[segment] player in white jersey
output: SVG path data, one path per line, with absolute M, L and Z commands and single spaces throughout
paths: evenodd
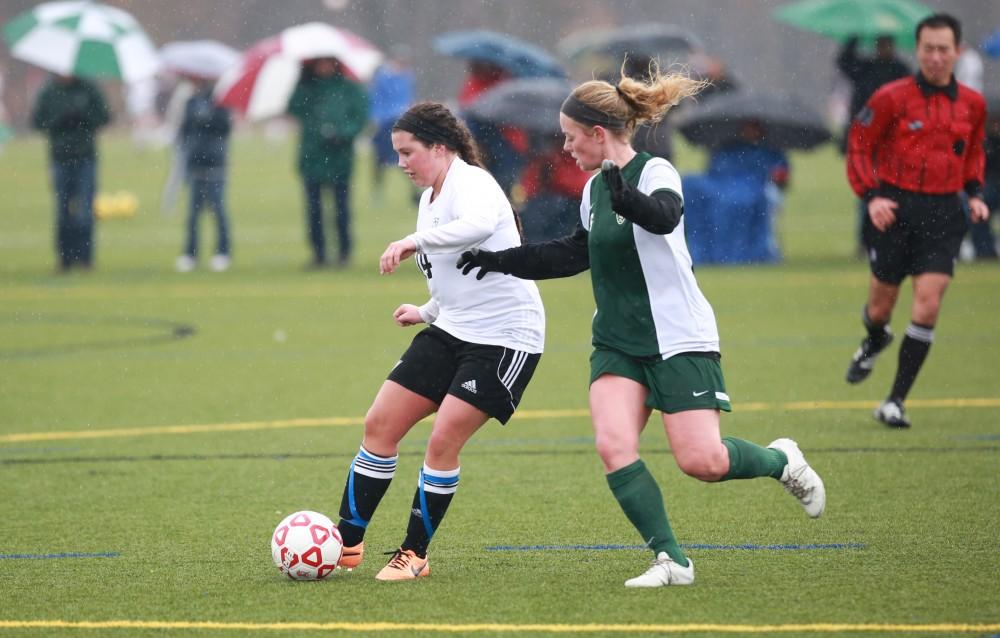
M 418 187 L 427 187 L 420 200 L 416 232 L 389 244 L 380 259 L 380 273 L 391 274 L 411 255 L 426 278 L 432 298 L 422 305 L 402 304 L 393 314 L 399 326 L 428 325 L 413 340 L 380 389 L 365 418 L 364 440 L 350 468 L 340 509 L 340 528 L 345 548 L 339 567 L 353 569 L 363 560 L 365 530 L 394 475 L 399 442 L 419 420 L 436 413 L 412 505 L 406 537 L 389 562 L 375 577 L 380 580 L 408 580 L 429 575 L 427 548 L 452 499 L 459 483 L 459 453 L 466 442 L 491 416 L 505 424 L 515 410 L 542 354 L 546 317 L 535 283 L 494 272 L 481 282 L 463 276 L 453 267 L 461 252 L 481 246 L 490 251 L 520 246 L 520 237 L 512 208 L 496 181 L 481 166 L 476 146 L 467 128 L 441 103 L 421 103 L 410 108 L 394 125 L 391 136 L 402 169 Z
M 693 584 L 694 570 L 670 527 L 659 486 L 639 456 L 639 438 L 654 408 L 660 411 L 672 453 L 682 472 L 708 482 L 772 476 L 799 500 L 810 517 L 819 517 L 825 506 L 825 487 L 792 439 L 778 439 L 765 448 L 735 437 L 720 437 L 720 410 L 730 411 L 720 363 L 719 342 L 714 314 L 696 282 L 684 237 L 682 183 L 671 163 L 634 150 L 629 140 L 637 124 L 659 120 L 674 103 L 699 91 L 704 84 L 680 75 L 662 75 L 653 67 L 648 83 L 624 76 L 617 86 L 595 80 L 577 86 L 561 107 L 560 120 L 565 146 L 583 170 L 603 170 L 588 182 L 582 195 L 581 222 L 573 236 L 496 252 L 469 250 L 457 262 L 465 274 L 479 266 L 478 276 L 494 271 L 531 279 L 569 276 L 590 268 L 596 305 L 591 362 L 590 404 L 597 449 L 605 467 L 609 488 L 655 557 L 649 570 L 625 583 L 629 588 Z

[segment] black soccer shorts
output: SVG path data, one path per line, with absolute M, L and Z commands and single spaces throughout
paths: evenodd
M 953 276 L 955 262 L 968 225 L 958 194 L 930 195 L 883 187 L 884 195 L 900 204 L 896 211 L 897 221 L 883 233 L 877 230 L 867 214 L 864 218 L 863 237 L 868 248 L 869 263 L 872 274 L 880 281 L 898 286 L 905 277 L 930 272 Z
M 532 376 L 541 356 L 500 346 L 470 343 L 457 338 L 432 324 L 417 334 L 397 364 L 389 374 L 388 379 L 440 405 L 447 393 L 456 396 L 505 424 L 513 414 Z

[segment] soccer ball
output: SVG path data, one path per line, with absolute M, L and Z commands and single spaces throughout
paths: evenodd
M 272 558 L 279 570 L 293 580 L 320 580 L 332 574 L 340 559 L 343 548 L 343 541 L 338 529 L 329 518 L 322 514 L 312 511 L 298 511 L 288 516 L 279 523 L 272 536 L 271 543 Z

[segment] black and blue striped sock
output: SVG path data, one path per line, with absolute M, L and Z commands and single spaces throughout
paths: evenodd
M 380 501 L 387 491 L 396 470 L 398 456 L 382 457 L 371 453 L 362 446 L 352 462 L 339 511 L 340 519 L 338 526 L 342 535 L 345 547 L 350 547 L 356 545 L 363 540 L 366 528 Z
M 400 548 L 412 550 L 420 557 L 426 556 L 427 548 L 435 532 L 438 528 L 457 489 L 459 478 L 460 468 L 449 470 L 433 470 L 424 463 L 413 500 L 406 537 Z

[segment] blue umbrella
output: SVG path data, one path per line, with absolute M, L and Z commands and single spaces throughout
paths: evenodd
M 541 48 L 501 33 L 483 30 L 456 31 L 443 34 L 434 40 L 434 49 L 439 53 L 455 57 L 492 63 L 506 70 L 515 77 L 565 77 L 565 73 L 558 60 Z
M 1000 29 L 998 29 L 983 42 L 982 47 L 983 51 L 990 57 L 995 58 L 1000 58 Z

